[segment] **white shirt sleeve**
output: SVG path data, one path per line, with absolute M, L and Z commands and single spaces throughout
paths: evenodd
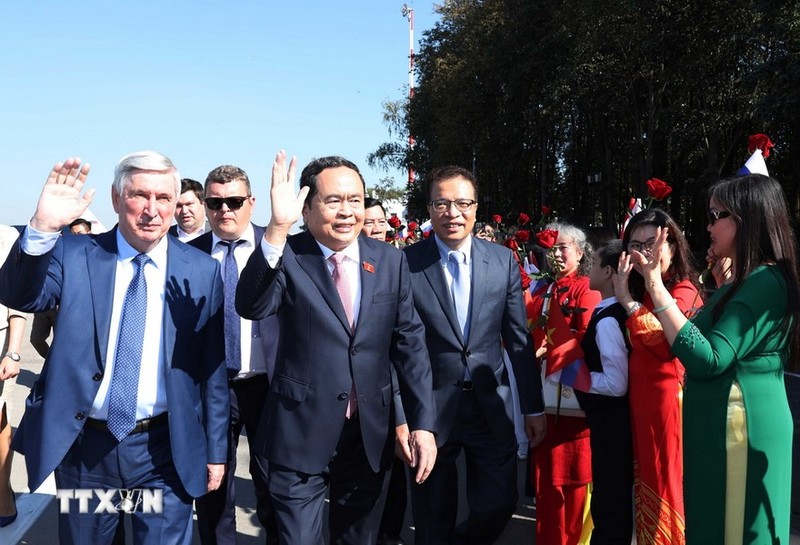
M 616 319 L 612 317 L 606 317 L 597 322 L 595 339 L 598 347 L 603 368 L 603 372 L 591 372 L 592 386 L 588 392 L 592 393 L 616 397 L 623 396 L 628 390 L 628 353 L 623 335 Z
M 275 269 L 283 253 L 285 246 L 285 242 L 279 246 L 272 245 L 262 237 L 260 246 L 266 260 L 270 268 Z
M 21 248 L 24 253 L 28 255 L 37 256 L 43 255 L 53 249 L 58 239 L 61 235 L 61 231 L 53 232 L 42 232 L 32 228 L 29 224 L 23 233 L 21 244 Z

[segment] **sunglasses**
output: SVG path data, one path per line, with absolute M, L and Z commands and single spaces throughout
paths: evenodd
M 224 203 L 231 210 L 239 210 L 250 197 L 248 196 L 235 196 L 233 197 L 227 197 L 223 198 L 217 197 L 207 197 L 204 201 L 206 205 L 210 210 L 217 211 L 221 209 Z
M 724 210 L 719 211 L 715 210 L 708 210 L 709 223 L 712 227 L 717 220 L 727 218 L 731 216 L 731 212 Z

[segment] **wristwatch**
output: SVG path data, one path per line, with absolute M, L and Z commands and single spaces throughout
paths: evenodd
M 8 352 L 4 355 L 16 362 L 20 362 L 21 358 L 20 354 L 16 352 Z

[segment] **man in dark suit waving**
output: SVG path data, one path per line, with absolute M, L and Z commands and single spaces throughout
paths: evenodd
M 168 158 L 155 152 L 138 152 L 124 157 L 116 167 L 111 197 L 120 222 L 113 230 L 96 236 L 60 236 L 61 228 L 80 216 L 91 202 L 93 189 L 80 196 L 90 166 L 72 158 L 54 166 L 41 194 L 35 213 L 0 272 L 0 300 L 11 306 L 35 313 L 60 305 L 52 346 L 41 374 L 31 391 L 13 447 L 25 455 L 30 490 L 35 490 L 54 469 L 59 492 L 95 489 L 85 514 L 75 500 L 59 518 L 60 544 L 111 543 L 119 518 L 112 503 L 132 511 L 135 543 L 192 544 L 192 499 L 219 487 L 226 461 L 229 405 L 221 322 L 223 289 L 217 261 L 167 235 L 180 189 L 179 173 Z M 145 512 L 131 492 L 163 493 L 163 515 Z
M 477 185 L 472 173 L 460 167 L 442 167 L 431 172 L 426 179 L 424 188 L 435 236 L 404 248 L 411 272 L 415 305 L 424 324 L 433 373 L 434 394 L 437 410 L 435 433 L 439 450 L 437 465 L 425 483 L 412 485 L 413 510 L 416 527 L 415 543 L 419 545 L 441 545 L 455 543 L 492 544 L 500 535 L 515 509 L 518 497 L 516 473 L 517 440 L 515 436 L 512 411 L 521 410 L 525 416 L 526 432 L 533 445 L 541 441 L 546 430 L 540 376 L 526 322 L 519 268 L 511 252 L 504 247 L 471 237 L 477 206 Z M 463 451 L 466 457 L 469 518 L 456 533 L 457 489 L 456 458 Z M 512 407 L 512 397 L 502 351 L 504 345 L 509 354 L 517 381 L 521 407 Z
M 322 543 L 322 514 L 326 489 L 330 489 L 330 536 L 333 543 L 360 545 L 376 542 L 387 468 L 391 465 L 394 439 L 393 396 L 390 363 L 395 367 L 411 433 L 405 449 L 410 452 L 418 483 L 427 478 L 435 460 L 435 442 L 431 432 L 434 417 L 430 369 L 421 323 L 414 309 L 405 259 L 401 252 L 381 242 L 359 236 L 364 220 L 364 182 L 355 164 L 340 157 L 326 157 L 312 161 L 301 174 L 299 195 L 294 190 L 295 159 L 286 167 L 285 153 L 280 151 L 273 166 L 271 196 L 272 214 L 259 251 L 254 252 L 241 275 L 236 298 L 237 309 L 244 318 L 257 319 L 276 313 L 282 329 L 278 355 L 259 443 L 269 461 L 269 486 L 277 516 L 281 543 L 288 545 Z M 288 238 L 289 230 L 302 214 L 309 231 Z

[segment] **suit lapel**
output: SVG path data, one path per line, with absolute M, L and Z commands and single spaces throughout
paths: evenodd
M 314 238 L 308 232 L 297 235 L 298 242 L 292 248 L 295 254 L 295 258 L 299 266 L 304 270 L 318 290 L 321 296 L 331 309 L 348 333 L 351 333 L 350 325 L 327 265 L 320 249 Z
M 92 244 L 88 245 L 85 251 L 86 267 L 94 317 L 94 326 L 103 368 L 105 368 L 109 336 L 109 328 L 114 297 L 114 288 L 117 260 L 116 228 L 95 236 Z
M 189 258 L 187 256 L 187 247 L 178 241 L 178 240 L 168 240 L 167 254 L 166 277 L 164 311 L 164 319 L 162 319 L 162 346 L 165 354 L 173 354 L 174 350 L 176 332 L 181 325 L 181 321 L 188 313 L 178 311 L 177 307 L 172 307 L 166 299 L 169 290 L 167 285 L 177 279 L 183 279 L 188 277 L 192 270 Z M 167 358 L 167 370 L 171 369 L 171 358 Z M 183 282 L 179 282 L 178 289 L 185 289 Z M 188 298 L 189 293 L 183 294 Z M 191 279 L 188 285 L 192 285 Z
M 361 283 L 361 294 L 359 312 L 359 319 L 355 326 L 357 330 L 359 325 L 369 315 L 363 311 L 369 307 L 375 291 L 377 278 L 376 272 L 378 263 L 378 257 L 376 252 L 365 243 L 363 237 L 359 237 L 359 251 L 361 263 L 359 263 L 359 271 Z
M 454 333 L 463 346 L 464 341 L 452 298 L 441 263 L 441 257 L 435 241 L 432 237 L 427 240 L 416 244 L 427 244 L 427 246 L 422 256 L 424 261 L 423 266 L 424 273 Z
M 481 243 L 479 243 L 473 236 L 472 248 L 470 308 L 469 329 L 470 334 L 476 331 L 476 326 L 479 322 L 480 313 L 487 286 L 490 280 L 489 275 L 490 263 L 491 259 L 489 254 Z

